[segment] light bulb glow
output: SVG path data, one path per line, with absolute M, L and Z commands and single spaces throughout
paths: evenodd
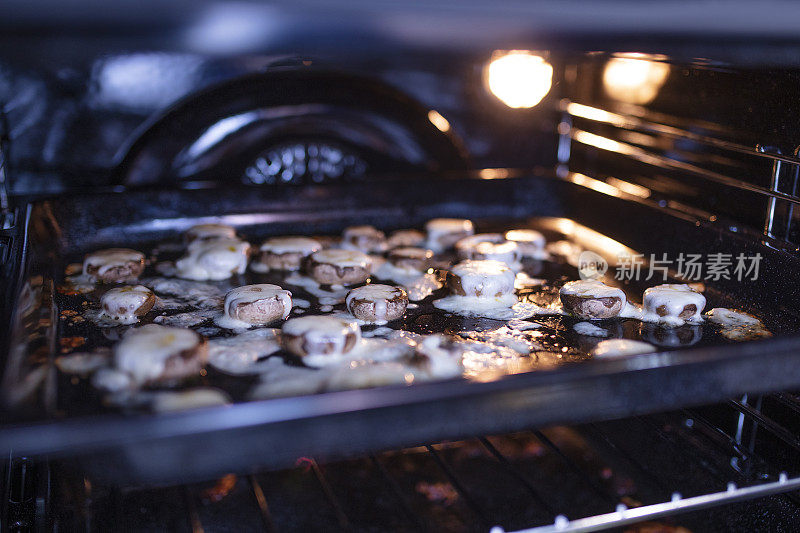
M 606 93 L 613 98 L 629 103 L 638 104 L 645 104 L 654 100 L 669 75 L 669 65 L 661 62 L 626 57 L 610 59 L 605 68 L 603 75 L 603 82 Z
M 485 78 L 489 89 L 496 97 L 510 107 L 515 108 L 530 108 L 535 106 L 549 93 L 552 83 L 553 67 L 542 57 L 526 51 L 511 51 L 501 56 L 495 57 L 486 68 Z

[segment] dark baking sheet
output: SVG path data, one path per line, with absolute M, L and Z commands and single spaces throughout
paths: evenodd
M 26 316 L 18 316 L 16 339 L 5 362 L 4 395 L 16 400 L 36 371 L 41 386 L 3 413 L 7 421 L 0 437 L 0 447 L 16 453 L 48 453 L 75 457 L 96 476 L 113 482 L 195 479 L 231 470 L 286 465 L 302 455 L 338 456 L 459 436 L 505 431 L 534 425 L 612 417 L 720 399 L 738 392 L 784 388 L 798 384 L 797 311 L 786 285 L 785 269 L 797 269 L 797 260 L 746 237 L 644 205 L 609 197 L 545 177 L 529 177 L 488 182 L 480 180 L 433 180 L 277 191 L 272 198 L 263 191 L 171 191 L 92 197 L 38 205 L 32 211 L 27 274 L 43 287 L 41 299 Z M 419 226 L 433 216 L 461 216 L 477 220 L 481 231 L 517 226 L 543 228 L 554 239 L 564 217 L 588 223 L 608 236 L 643 253 L 724 249 L 728 253 L 756 249 L 768 256 L 760 282 L 746 285 L 708 284 L 709 306 L 737 307 L 755 313 L 775 335 L 775 339 L 735 344 L 719 338 L 711 326 L 703 326 L 703 338 L 693 346 L 619 360 L 583 361 L 588 345 L 571 331 L 572 318 L 538 318 L 548 331 L 543 343 L 551 348 L 567 347 L 566 363 L 551 369 L 518 374 L 487 383 L 456 380 L 258 401 L 173 414 L 122 414 L 102 408 L 89 386 L 53 370 L 59 337 L 88 334 L 89 344 L 110 344 L 109 339 L 58 320 L 58 309 L 81 304 L 53 291 L 65 264 L 90 249 L 112 245 L 146 247 L 194 224 L 222 214 L 253 242 L 269 234 L 334 234 L 350 223 L 371 223 L 387 230 Z M 503 324 L 496 321 L 445 316 L 424 303 L 410 314 L 402 326 L 420 332 L 490 329 Z M 230 392 L 236 400 L 242 399 L 250 378 L 229 378 L 210 371 L 203 379 Z M 572 266 L 552 264 L 535 276 L 548 278 L 555 288 L 561 280 L 577 278 Z M 640 337 L 639 325 L 630 321 L 612 321 L 616 336 Z M 237 284 L 270 279 L 249 274 Z M 640 294 L 645 285 L 626 288 L 631 295 Z M 580 230 L 581 238 L 597 234 Z

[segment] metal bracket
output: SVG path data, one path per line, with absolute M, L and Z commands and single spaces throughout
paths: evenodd
M 557 127 L 558 136 L 557 157 L 557 163 L 556 172 L 559 177 L 565 177 L 569 170 L 569 163 L 571 152 L 571 141 L 572 117 L 569 113 L 565 111 Z
M 784 193 L 793 196 L 797 196 L 797 186 L 800 175 L 800 165 L 792 163 L 792 181 L 790 191 L 781 191 L 781 177 L 784 161 L 774 158 L 770 182 L 770 191 L 774 193 Z M 777 196 L 771 196 L 768 201 L 763 232 L 765 236 L 776 238 L 781 236 L 776 234 L 776 208 L 778 200 Z M 790 203 L 787 208 L 785 226 L 782 237 L 784 241 L 789 241 L 793 215 L 794 205 Z M 779 148 L 772 146 L 757 146 L 757 151 L 760 153 L 783 155 Z M 800 155 L 800 145 L 791 153 L 795 159 Z
M 765 217 L 764 230 L 764 235 L 770 237 L 774 237 L 773 228 L 777 200 L 774 196 L 769 198 Z M 778 192 L 779 188 L 781 168 L 782 168 L 782 161 L 776 158 L 773 163 L 770 185 L 771 192 Z M 756 150 L 761 153 L 770 153 L 782 155 L 780 148 L 772 146 L 763 146 L 759 145 Z

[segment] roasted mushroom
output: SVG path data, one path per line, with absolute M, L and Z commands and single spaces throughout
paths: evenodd
M 122 248 L 113 248 L 94 252 L 86 255 L 83 264 L 83 272 L 96 281 L 107 283 L 116 283 L 137 280 L 144 270 L 145 262 L 144 254 L 135 250 Z
M 210 240 L 223 238 L 226 239 L 237 239 L 235 228 L 227 225 L 219 224 L 200 224 L 189 228 L 184 234 L 184 239 L 188 244 L 196 240 Z
M 181 278 L 200 281 L 205 280 L 224 280 L 236 274 L 243 274 L 246 268 L 250 247 L 249 243 L 236 239 L 221 238 L 208 240 L 195 240 L 188 247 L 187 254 L 176 262 L 177 275 Z
M 207 344 L 203 338 L 191 329 L 183 328 L 167 327 L 155 324 L 149 324 L 128 331 L 114 349 L 114 359 L 116 367 L 130 376 L 139 385 L 175 380 L 198 374 L 206 363 L 208 355 Z
M 434 254 L 431 250 L 413 247 L 400 247 L 391 250 L 387 256 L 388 261 L 394 266 L 402 270 L 413 272 L 424 272 L 429 268 Z
M 306 271 L 314 280 L 321 284 L 335 284 L 348 285 L 362 283 L 370 276 L 372 264 L 370 258 L 362 252 L 351 250 L 330 249 L 316 252 L 310 255 L 306 262 Z
M 440 252 L 452 247 L 456 242 L 463 238 L 474 234 L 474 224 L 468 219 L 436 218 L 431 220 L 426 223 L 427 240 L 427 248 Z
M 281 342 L 284 349 L 302 358 L 305 365 L 317 367 L 339 362 L 356 347 L 361 337 L 360 327 L 355 322 L 328 316 L 307 316 L 290 319 L 283 324 L 281 338 Z
M 385 234 L 372 226 L 366 225 L 345 228 L 342 235 L 342 248 L 362 251 L 368 253 L 381 253 L 385 251 L 387 247 Z
M 224 313 L 229 319 L 250 325 L 265 325 L 280 319 L 287 318 L 292 308 L 291 292 L 273 284 L 256 284 L 238 287 L 231 290 L 226 294 L 224 302 Z
M 350 290 L 346 297 L 346 307 L 355 318 L 368 322 L 384 322 L 398 319 L 403 316 L 409 301 L 406 291 L 400 287 L 378 284 L 370 284 Z
M 105 316 L 111 319 L 122 324 L 132 324 L 137 322 L 139 318 L 144 315 L 152 309 L 155 303 L 155 296 L 153 292 L 146 287 L 140 285 L 132 286 L 116 287 L 109 290 L 103 294 L 100 301 L 101 308 Z
M 425 240 L 425 234 L 417 230 L 411 229 L 407 229 L 403 230 L 398 230 L 391 233 L 387 240 L 387 248 L 391 250 L 392 249 L 402 247 L 417 247 L 422 245 Z
M 454 265 L 448 273 L 446 281 L 448 286 L 453 294 L 463 296 L 468 296 L 480 298 L 498 298 L 514 294 L 515 273 L 504 263 L 492 260 L 467 260 Z
M 643 308 L 646 318 L 651 318 L 669 325 L 681 325 L 685 322 L 698 323 L 702 321 L 701 313 L 706 304 L 706 298 L 686 284 L 662 284 L 645 290 L 643 298 Z
M 572 314 L 585 319 L 604 319 L 618 316 L 626 306 L 627 300 L 625 293 L 619 288 L 609 286 L 599 280 L 579 280 L 566 283 L 560 290 L 560 298 L 565 310 Z
M 304 260 L 313 253 L 322 249 L 322 245 L 317 240 L 306 237 L 287 236 L 270 238 L 261 245 L 259 259 L 250 267 L 257 271 L 266 271 L 270 269 L 289 271 L 299 270 L 302 266 Z

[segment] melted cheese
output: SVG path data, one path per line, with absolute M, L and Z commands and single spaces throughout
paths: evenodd
M 133 324 L 138 321 L 138 317 L 135 312 L 153 295 L 151 290 L 141 285 L 112 288 L 102 295 L 100 302 L 103 314 L 109 319 L 122 324 Z
M 389 237 L 387 241 L 388 248 L 409 247 L 415 247 L 423 243 L 425 239 L 425 235 L 417 230 L 410 229 L 406 230 L 399 230 L 392 233 Z
M 328 391 L 358 389 L 391 385 L 410 384 L 415 381 L 415 369 L 398 362 L 384 362 L 372 363 L 361 362 L 338 367 L 331 374 L 325 385 Z
M 83 273 L 86 274 L 89 267 L 97 268 L 97 274 L 102 276 L 112 268 L 125 265 L 129 263 L 140 263 L 144 261 L 145 257 L 143 253 L 130 249 L 116 248 L 101 250 L 88 254 L 85 258 L 83 265 Z
M 345 302 L 348 309 L 352 313 L 352 304 L 354 300 L 365 300 L 374 304 L 376 322 L 384 322 L 387 320 L 388 306 L 388 301 L 403 295 L 404 293 L 403 289 L 389 285 L 375 284 L 370 284 L 355 288 L 347 294 Z
M 92 375 L 91 382 L 94 387 L 103 391 L 110 392 L 119 392 L 131 388 L 133 384 L 130 375 L 122 371 L 110 368 L 101 368 Z
M 459 276 L 461 286 L 467 296 L 491 299 L 496 299 L 497 297 L 514 296 L 515 273 L 504 263 L 492 260 L 467 260 L 454 265 L 451 270 L 452 274 Z
M 627 300 L 625 293 L 619 288 L 609 286 L 598 280 L 577 280 L 566 283 L 560 290 L 560 293 L 566 295 L 597 299 L 598 298 L 618 298 L 622 301 L 622 306 L 625 307 Z
M 285 284 L 301 287 L 307 292 L 317 297 L 322 305 L 326 303 L 333 305 L 343 302 L 349 289 L 339 284 L 331 285 L 326 285 L 324 289 L 322 285 L 315 280 L 307 276 L 300 275 L 299 273 L 292 273 L 284 279 Z
M 224 392 L 220 390 L 212 388 L 198 388 L 182 391 L 165 391 L 155 394 L 152 400 L 151 407 L 153 411 L 159 413 L 183 411 L 186 410 L 207 407 L 227 405 L 231 403 L 231 398 Z
M 76 374 L 85 376 L 90 374 L 96 370 L 107 365 L 109 361 L 110 352 L 99 348 L 97 351 L 85 353 L 74 353 L 56 358 L 55 363 L 59 370 L 68 374 Z
M 706 304 L 706 300 L 704 296 L 685 284 L 664 284 L 645 289 L 643 300 L 643 313 L 642 320 L 663 323 L 669 326 L 680 326 L 686 322 L 693 323 L 702 323 L 702 311 Z M 696 310 L 692 316 L 686 319 L 679 318 L 679 315 L 687 305 L 696 305 Z M 660 316 L 658 312 L 659 307 L 666 311 L 666 315 Z
M 267 240 L 261 245 L 260 250 L 275 254 L 298 253 L 307 256 L 322 249 L 322 245 L 314 239 L 305 237 L 293 236 L 285 236 L 271 238 Z
M 451 313 L 469 317 L 481 317 L 499 320 L 510 320 L 515 319 L 522 320 L 540 314 L 559 314 L 549 309 L 542 308 L 534 304 L 518 301 L 514 294 L 493 298 L 453 295 L 432 301 L 435 308 Z
M 433 256 L 433 251 L 424 248 L 410 247 L 398 247 L 391 251 L 389 255 L 389 263 L 396 269 L 407 272 L 422 272 L 408 265 L 399 265 L 394 263 L 394 261 L 399 261 L 404 259 L 408 259 L 422 261 L 429 261 Z
M 761 321 L 754 317 L 748 314 L 724 308 L 714 308 L 707 313 L 707 316 L 710 321 L 721 326 L 720 334 L 730 340 L 739 341 L 743 341 L 773 336 L 770 332 L 766 329 Z
M 292 305 L 291 292 L 283 289 L 280 286 L 271 284 L 255 284 L 234 288 L 226 294 L 224 305 L 224 319 L 217 321 L 218 325 L 232 329 L 243 328 L 248 328 L 254 324 L 234 318 L 234 312 L 239 305 L 247 305 L 258 301 L 276 299 L 280 301 L 283 309 L 282 318 L 286 319 L 291 311 Z M 221 323 L 227 318 L 226 324 Z
M 487 260 L 495 260 L 503 262 L 516 271 L 522 268 L 519 261 L 520 256 L 517 244 L 513 242 L 505 242 L 497 244 L 485 242 L 477 244 L 472 253 L 472 257 Z
M 596 358 L 613 358 L 655 352 L 656 350 L 655 346 L 641 341 L 622 339 L 612 339 L 599 342 L 589 353 Z
M 189 245 L 187 254 L 176 262 L 176 272 L 179 277 L 192 280 L 224 280 L 235 274 L 243 274 L 247 266 L 248 251 L 250 247 L 248 243 L 234 239 L 215 239 L 203 241 L 199 240 L 194 241 Z
M 367 252 L 381 252 L 386 249 L 385 234 L 372 226 L 366 225 L 345 228 L 342 235 L 341 247 L 345 249 L 356 250 L 361 250 Z
M 477 245 L 482 243 L 499 244 L 505 242 L 506 240 L 500 233 L 481 233 L 464 237 L 455 243 L 454 247 L 457 252 L 465 258 L 470 258 L 471 254 Z
M 221 224 L 200 224 L 189 228 L 185 233 L 186 240 L 188 241 L 214 239 L 222 238 L 227 239 L 236 239 L 236 229 L 230 226 Z
M 711 322 L 727 327 L 759 326 L 762 325 L 761 321 L 749 314 L 725 308 L 713 308 L 705 314 Z
M 544 249 L 546 244 L 545 237 L 538 231 L 527 229 L 508 230 L 505 234 L 505 237 L 508 241 L 517 242 L 520 254 L 525 257 L 530 257 L 534 259 L 546 259 L 547 255 Z
M 307 346 L 313 350 L 313 345 L 322 345 L 329 344 L 333 345 L 333 350 L 328 354 L 310 352 L 302 358 L 308 366 L 323 366 L 342 360 L 343 356 L 354 347 L 346 347 L 347 337 L 355 334 L 357 346 L 360 339 L 360 328 L 357 323 L 328 316 L 306 316 L 291 319 L 284 323 L 282 329 L 283 333 L 294 336 L 302 337 L 308 340 Z
M 464 219 L 439 218 L 430 220 L 426 223 L 427 241 L 427 247 L 435 251 L 443 251 L 450 243 L 446 241 L 453 239 L 454 236 L 474 234 L 474 226 L 471 220 Z
M 414 270 L 407 270 L 396 267 L 387 261 L 374 273 L 377 277 L 384 280 L 390 280 L 403 287 L 406 291 L 410 301 L 420 301 L 442 287 L 441 283 L 435 274 L 422 274 Z
M 573 328 L 575 332 L 581 335 L 599 337 L 604 337 L 608 336 L 608 331 L 596 325 L 589 322 L 580 322 L 573 325 Z
M 367 269 L 371 269 L 371 260 L 369 256 L 357 250 L 329 249 L 316 252 L 311 255 L 312 260 L 321 263 L 330 264 L 339 267 L 359 267 Z
M 189 329 L 160 326 L 156 324 L 149 324 L 139 328 L 130 330 L 114 348 L 114 356 L 116 367 L 132 376 L 133 380 L 138 383 L 144 383 L 158 378 L 164 373 L 166 361 L 170 358 L 184 351 L 197 347 L 201 340 L 197 333 Z
M 218 370 L 233 375 L 248 375 L 260 373 L 271 364 L 266 358 L 280 349 L 278 337 L 280 330 L 266 328 L 253 330 L 227 337 L 220 337 L 209 340 L 209 364 Z

